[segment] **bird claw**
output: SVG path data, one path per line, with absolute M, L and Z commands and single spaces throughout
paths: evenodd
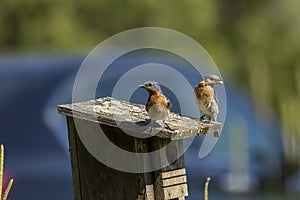
M 165 122 L 164 121 L 165 127 L 165 128 L 169 130 L 174 131 L 174 129 L 173 129 Z
M 214 132 L 214 137 L 220 137 L 220 134 L 218 132 Z
M 201 119 L 200 117 L 200 122 L 203 123 L 210 123 L 210 121 L 209 120 Z
M 205 115 L 203 115 L 200 117 L 200 121 L 204 121 L 205 119 L 204 120 Z

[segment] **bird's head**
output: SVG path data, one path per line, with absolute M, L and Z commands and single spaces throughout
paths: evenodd
M 207 85 L 221 84 L 222 86 L 223 82 L 220 78 L 220 77 L 216 75 L 210 75 L 212 74 L 205 76 L 203 80 L 205 81 Z
M 203 88 L 203 87 L 207 86 L 207 83 L 203 80 L 201 81 L 200 82 L 197 87 Z
M 153 81 L 148 81 L 143 84 L 138 86 L 141 87 L 147 90 L 150 94 L 155 93 L 162 93 L 161 90 L 160 86 L 157 82 Z

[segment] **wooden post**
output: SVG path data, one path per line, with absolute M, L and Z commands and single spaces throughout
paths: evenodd
M 219 131 L 222 125 L 220 123 L 200 122 L 199 119 L 193 119 L 179 115 L 174 113 L 170 113 L 169 118 L 166 122 L 170 126 L 172 130 L 155 126 L 143 131 L 143 134 L 150 134 L 158 129 L 158 133 L 154 136 L 144 138 L 138 137 L 141 131 L 131 124 L 131 122 L 137 123 L 149 120 L 144 106 L 123 101 L 108 97 L 98 99 L 89 101 L 63 105 L 58 105 L 58 112 L 67 116 L 68 134 L 70 150 L 73 183 L 75 200 L 104 200 L 145 199 L 146 193 L 148 193 L 149 199 L 154 198 L 157 186 L 155 183 L 159 180 L 164 192 L 168 190 L 168 195 L 171 190 L 172 181 L 180 181 L 184 184 L 179 186 L 183 196 L 176 199 L 183 199 L 187 193 L 187 188 L 185 175 L 180 173 L 179 178 L 164 180 L 162 173 L 184 168 L 183 145 L 182 139 Z M 115 145 L 130 152 L 141 153 L 152 152 L 159 149 L 172 141 L 172 150 L 169 152 L 162 152 L 160 156 L 154 158 L 153 163 L 160 162 L 164 159 L 168 159 L 169 153 L 178 155 L 182 155 L 176 160 L 164 168 L 152 172 L 142 173 L 129 173 L 116 170 L 107 166 L 96 159 L 86 148 L 80 138 L 74 122 L 75 121 L 83 125 L 88 130 L 97 133 L 98 129 L 94 128 L 96 125 L 100 125 L 106 137 Z M 117 125 L 123 122 L 122 129 Z M 177 195 L 169 194 L 172 198 Z M 127 135 L 128 131 L 131 135 Z M 137 136 L 136 138 L 132 134 Z

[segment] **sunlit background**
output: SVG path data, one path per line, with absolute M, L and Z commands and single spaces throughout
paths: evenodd
M 197 139 L 186 155 L 186 166 L 188 173 L 190 195 L 187 199 L 202 199 L 204 183 L 207 176 L 211 176 L 210 191 L 211 199 L 281 199 L 285 198 L 298 199 L 300 195 L 300 47 L 300 0 L 251 0 L 191 0 L 187 1 L 119 0 L 52 1 L 44 0 L 0 0 L 0 110 L 1 116 L 0 143 L 4 144 L 6 149 L 5 168 L 5 181 L 14 176 L 15 180 L 10 199 L 73 199 L 73 195 L 66 126 L 63 116 L 57 114 L 56 105 L 71 102 L 72 85 L 77 70 L 87 53 L 100 42 L 113 35 L 129 29 L 147 26 L 154 26 L 168 28 L 184 33 L 199 42 L 208 52 L 215 62 L 223 76 L 227 92 L 228 112 L 223 134 L 211 155 L 201 161 L 197 156 L 202 139 Z

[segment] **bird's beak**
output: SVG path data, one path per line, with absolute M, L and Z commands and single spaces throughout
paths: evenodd
M 223 81 L 220 80 L 218 83 L 222 85 L 223 85 Z
M 140 85 L 139 86 L 139 87 L 144 88 L 146 87 L 144 86 L 146 85 L 142 84 Z

